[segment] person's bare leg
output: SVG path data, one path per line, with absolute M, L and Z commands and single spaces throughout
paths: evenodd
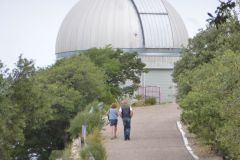
M 114 137 L 114 132 L 115 128 L 114 130 L 115 126 L 111 126 L 111 139 L 115 138 Z
M 114 126 L 114 138 L 117 138 L 117 134 L 116 136 L 117 130 L 117 126 L 118 125 Z

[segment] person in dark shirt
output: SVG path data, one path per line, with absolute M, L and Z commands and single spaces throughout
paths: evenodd
M 119 113 L 123 121 L 124 131 L 124 140 L 130 140 L 130 136 L 131 124 L 131 119 L 133 115 L 132 107 L 129 104 L 127 99 L 124 99 L 122 102 L 121 106 L 119 110 Z

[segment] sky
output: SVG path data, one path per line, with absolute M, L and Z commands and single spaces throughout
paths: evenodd
M 20 54 L 23 54 L 23 57 L 34 60 L 37 67 L 46 67 L 55 63 L 56 59 L 55 54 L 55 44 L 58 31 L 65 16 L 68 12 L 79 0 L 0 0 L 0 21 L 1 19 L 0 28 L 0 59 L 6 67 L 13 68 Z M 219 3 L 218 0 L 167 0 L 178 12 L 182 18 L 187 28 L 190 37 L 192 38 L 202 28 L 204 29 L 207 23 L 206 20 L 208 17 L 207 12 L 213 13 L 216 9 Z

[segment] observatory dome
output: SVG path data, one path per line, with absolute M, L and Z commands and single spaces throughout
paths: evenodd
M 103 47 L 110 45 L 114 48 L 137 51 L 149 51 L 154 52 L 154 50 L 161 50 L 178 49 L 187 44 L 188 34 L 185 26 L 181 18 L 175 9 L 165 0 L 80 0 L 71 10 L 67 15 L 61 25 L 56 42 L 56 52 L 57 58 L 68 56 L 77 51 L 80 51 L 95 47 Z

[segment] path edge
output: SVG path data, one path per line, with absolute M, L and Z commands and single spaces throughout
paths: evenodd
M 195 160 L 199 160 L 199 157 L 195 154 L 194 153 L 192 149 L 189 144 L 188 139 L 187 140 L 186 135 L 184 131 L 183 132 L 183 128 L 182 125 L 180 121 L 177 121 L 177 127 L 180 132 L 182 136 L 183 141 L 186 148 L 191 155 Z

